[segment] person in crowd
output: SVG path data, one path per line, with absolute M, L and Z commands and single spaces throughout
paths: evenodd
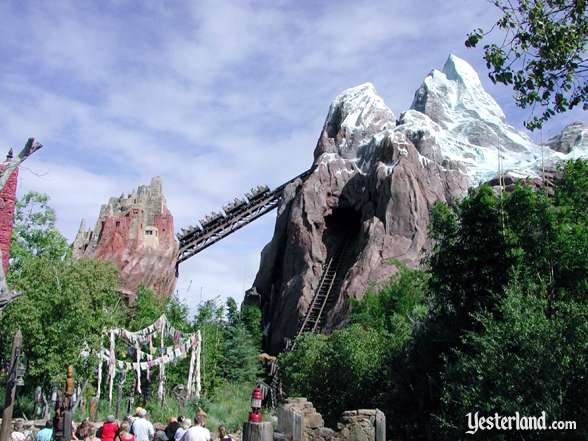
M 129 433 L 132 434 L 132 426 L 135 419 L 135 417 L 131 415 L 126 415 L 123 420 L 122 422 L 125 423 L 125 422 L 128 424 L 129 428 Z
M 219 441 L 233 441 L 226 428 L 224 425 L 220 425 L 218 428 L 218 433 Z
M 89 420 L 88 418 L 85 418 L 78 426 L 75 432 L 75 435 L 78 440 L 84 440 L 88 437 L 90 432 L 92 429 L 92 425 Z
M 100 441 L 100 437 L 99 439 L 96 435 L 96 428 L 92 425 L 90 425 L 90 429 L 88 430 L 87 437 L 82 441 Z
M 14 425 L 14 429 L 11 434 L 10 436 L 10 440 L 13 441 L 24 441 L 26 440 L 26 436 L 24 432 L 24 426 L 22 420 L 17 420 Z
M 167 435 L 164 430 L 158 429 L 155 434 L 154 441 L 169 441 Z
M 211 435 L 209 430 L 204 427 L 205 422 L 203 412 L 199 411 L 196 415 L 195 420 L 195 425 L 189 428 L 182 437 L 182 441 L 211 441 Z
M 191 424 L 191 420 L 187 418 L 183 417 L 181 417 L 180 426 L 176 432 L 174 437 L 174 441 L 180 441 L 187 430 L 188 429 L 190 428 Z
M 170 419 L 168 424 L 165 429 L 165 433 L 169 441 L 170 440 L 174 440 L 176 431 L 177 431 L 180 426 L 179 418 L 182 418 L 181 416 L 178 418 L 172 417 Z
M 40 430 L 37 434 L 35 438 L 35 441 L 51 441 L 53 436 L 53 425 L 52 420 L 49 419 L 46 423 L 44 428 Z
M 119 427 L 115 420 L 115 417 L 112 415 L 108 415 L 107 418 L 102 427 L 101 434 L 101 441 L 114 441 L 119 431 Z
M 130 426 L 128 422 L 124 420 L 121 424 L 120 429 L 118 435 L 118 441 L 136 441 L 136 439 L 134 435 L 130 433 Z
M 152 441 L 155 432 L 154 428 L 152 424 L 147 418 L 147 411 L 142 408 L 138 408 L 137 413 L 137 417 L 133 422 L 131 430 L 137 441 Z

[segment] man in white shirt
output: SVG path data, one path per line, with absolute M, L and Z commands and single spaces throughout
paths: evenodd
M 195 425 L 188 429 L 184 434 L 181 441 L 211 441 L 211 436 L 210 431 L 204 427 L 204 418 L 202 414 L 197 414 L 195 418 Z
M 153 426 L 151 422 L 146 419 L 147 411 L 141 408 L 137 413 L 137 417 L 133 422 L 131 430 L 137 441 L 152 441 L 155 431 Z

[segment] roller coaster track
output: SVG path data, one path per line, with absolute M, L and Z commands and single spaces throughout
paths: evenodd
M 190 228 L 185 232 L 178 234 L 179 244 L 179 253 L 176 266 L 176 273 L 180 263 L 181 263 L 269 212 L 278 207 L 283 197 L 283 192 L 286 186 L 298 179 L 306 177 L 311 171 L 306 171 L 273 190 L 266 187 L 258 187 L 247 194 L 247 199 L 235 200 L 232 208 L 225 208 L 225 212 L 215 213 L 208 217 L 210 220 Z

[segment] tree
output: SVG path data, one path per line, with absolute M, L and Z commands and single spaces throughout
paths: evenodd
M 202 383 L 203 390 L 208 391 L 208 394 L 212 394 L 217 387 L 222 384 L 222 362 L 225 336 L 224 329 L 225 324 L 224 319 L 224 307 L 218 304 L 218 298 L 205 301 L 197 306 L 194 322 L 194 329 L 201 331 L 203 342 L 201 357 Z
M 485 57 L 490 79 L 494 82 L 512 86 L 515 92 L 515 100 L 518 106 L 523 108 L 539 106 L 543 108 L 541 115 L 533 117 L 524 124 L 529 129 L 541 128 L 542 124 L 557 113 L 561 113 L 581 105 L 584 110 L 588 110 L 588 58 L 586 49 L 588 38 L 588 25 L 587 4 L 586 0 L 492 0 L 493 4 L 501 10 L 502 16 L 488 33 L 478 28 L 467 36 L 466 47 L 474 47 L 497 27 L 504 35 L 501 44 L 492 43 L 484 46 Z
M 523 286 L 517 283 L 510 288 L 500 307 L 502 319 L 498 320 L 487 312 L 476 316 L 485 331 L 478 333 L 468 333 L 465 339 L 468 350 L 458 350 L 446 373 L 447 379 L 442 395 L 442 402 L 436 419 L 443 439 L 451 440 L 472 438 L 465 434 L 466 413 L 479 412 L 481 416 L 491 416 L 497 413 L 502 416 L 514 415 L 541 416 L 542 412 L 546 412 L 549 423 L 554 420 L 569 420 L 578 422 L 576 431 L 517 432 L 517 440 L 584 440 L 588 435 L 588 428 L 580 422 L 588 421 L 588 399 L 585 393 L 588 388 L 588 302 L 558 301 L 549 308 L 546 297 L 538 286 Z M 512 439 L 507 432 L 494 431 L 475 434 L 486 439 Z
M 261 334 L 256 331 L 260 328 L 261 314 L 255 314 L 254 311 L 260 309 L 253 307 L 241 306 L 241 310 L 239 311 L 235 300 L 231 297 L 226 300 L 227 316 L 223 348 L 223 359 L 222 363 L 223 371 L 223 377 L 230 382 L 239 383 L 247 383 L 255 381 L 260 372 L 260 364 L 258 358 L 261 348 Z M 256 316 L 258 319 L 257 323 L 254 322 Z
M 136 297 L 132 305 L 132 309 L 128 326 L 131 331 L 136 331 L 150 325 L 154 322 L 164 313 L 166 305 L 166 299 L 159 296 L 151 289 L 141 284 L 137 290 Z
M 4 310 L 0 322 L 1 336 L 12 336 L 18 326 L 22 331 L 24 342 L 24 354 L 28 362 L 26 383 L 32 387 L 40 384 L 47 391 L 55 381 L 60 382 L 65 379 L 65 369 L 69 364 L 73 365 L 80 376 L 87 378 L 92 376 L 96 360 L 94 356 L 89 360 L 84 360 L 80 354 L 86 346 L 96 351 L 101 347 L 101 338 L 104 329 L 121 325 L 124 321 L 124 309 L 117 291 L 118 279 L 116 268 L 111 264 L 88 258 L 77 260 L 70 259 L 60 260 L 41 255 L 32 257 L 24 261 L 18 276 L 14 281 L 15 288 L 27 294 L 18 298 Z
M 19 274 L 25 261 L 34 256 L 44 255 L 50 259 L 62 259 L 71 253 L 69 245 L 65 237 L 55 228 L 56 215 L 54 210 L 48 205 L 49 197 L 45 194 L 34 192 L 29 192 L 16 202 L 15 217 L 10 254 L 10 270 L 8 275 L 10 283 Z
M 392 277 L 376 290 L 370 288 L 359 302 L 352 300 L 352 308 L 350 322 L 360 324 L 366 328 L 372 328 L 388 335 L 391 347 L 399 349 L 411 338 L 414 325 L 425 318 L 427 312 L 427 308 L 424 303 L 427 293 L 428 274 L 423 271 L 412 269 L 398 261 L 391 261 L 398 267 L 398 273 Z
M 263 330 L 261 325 L 262 321 L 262 312 L 258 307 L 254 305 L 250 305 L 242 304 L 240 311 L 240 319 L 243 325 L 251 337 L 255 345 L 259 349 L 261 349 L 263 334 Z
M 430 230 L 430 234 L 435 243 L 428 260 L 431 273 L 429 285 L 433 293 L 432 306 L 437 317 L 444 317 L 451 329 L 462 330 L 471 329 L 472 324 L 471 315 L 483 309 L 493 309 L 497 305 L 508 279 L 509 272 L 515 261 L 511 251 L 513 247 L 512 240 L 506 230 L 504 214 L 501 201 L 487 184 L 475 189 L 471 189 L 468 195 L 453 209 L 444 204 L 437 204 L 433 209 Z

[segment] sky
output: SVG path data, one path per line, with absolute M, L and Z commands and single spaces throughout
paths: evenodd
M 368 81 L 373 83 L 380 95 L 397 116 L 410 107 L 414 93 L 431 69 L 441 69 L 450 52 L 464 58 L 479 71 L 483 84 L 503 108 L 510 123 L 520 128 L 530 112 L 514 107 L 511 89 L 490 83 L 480 49 L 466 49 L 463 42 L 467 33 L 477 27 L 488 28 L 499 16 L 488 0 L 274 1 L 155 1 L 42 1 L 0 1 L 0 155 L 11 146 L 19 150 L 28 137 L 34 137 L 45 146 L 23 164 L 19 177 L 19 196 L 31 190 L 47 193 L 57 214 L 57 226 L 71 242 L 83 217 L 93 226 L 100 207 L 107 199 L 149 182 L 152 176 L 161 176 L 168 206 L 174 217 L 176 230 L 191 224 L 257 184 L 279 185 L 310 167 L 316 142 L 332 99 L 343 90 Z M 272 235 L 276 213 L 271 213 L 180 265 L 177 294 L 193 308 L 202 300 L 232 296 L 240 302 L 258 270 L 260 252 Z M 554 135 L 567 123 L 585 117 L 578 111 L 556 118 L 542 132 L 530 134 L 536 140 Z

